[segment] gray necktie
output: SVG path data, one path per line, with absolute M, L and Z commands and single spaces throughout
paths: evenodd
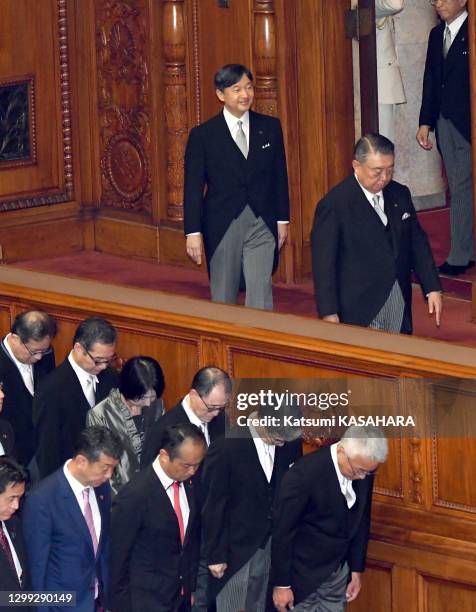
M 236 143 L 245 158 L 247 158 L 248 154 L 248 146 L 245 133 L 242 126 L 243 122 L 239 119 L 237 122 L 238 127 L 238 131 L 236 137 Z
M 444 58 L 446 58 L 448 53 L 451 46 L 451 32 L 450 27 L 446 26 L 444 35 L 443 48 L 443 54 Z
M 374 209 L 380 218 L 380 219 L 385 226 L 387 225 L 388 221 L 387 217 L 380 202 L 380 196 L 375 194 L 372 198 L 372 200 L 374 205 Z

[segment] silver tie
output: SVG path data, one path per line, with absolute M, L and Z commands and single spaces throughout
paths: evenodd
M 88 379 L 86 380 L 86 384 L 84 392 L 87 400 L 91 408 L 95 406 L 95 385 L 96 377 L 93 375 L 89 375 Z
M 375 212 L 377 213 L 380 218 L 380 219 L 385 226 L 387 225 L 388 221 L 387 217 L 380 202 L 380 196 L 375 194 L 372 198 L 373 203 Z
M 446 58 L 448 53 L 451 46 L 451 32 L 450 27 L 446 26 L 444 35 L 443 48 L 443 54 L 444 58 Z
M 243 123 L 241 120 L 237 120 L 238 130 L 235 141 L 239 148 L 245 158 L 247 158 L 248 154 L 248 146 L 245 133 L 243 129 Z

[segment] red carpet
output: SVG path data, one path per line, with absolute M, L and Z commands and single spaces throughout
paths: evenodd
M 40 260 L 28 261 L 16 265 L 26 268 L 43 272 L 104 281 L 115 284 L 123 284 L 148 289 L 180 294 L 201 299 L 209 299 L 209 290 L 208 279 L 205 273 L 174 266 L 161 265 L 93 252 L 84 252 L 77 254 Z M 469 301 L 446 296 L 443 325 L 438 329 L 434 324 L 434 320 L 428 316 L 420 289 L 416 287 L 414 291 L 414 326 L 416 335 L 476 347 L 476 325 L 471 323 L 471 305 Z M 312 283 L 294 285 L 276 284 L 274 293 L 275 311 L 311 317 L 316 317 Z

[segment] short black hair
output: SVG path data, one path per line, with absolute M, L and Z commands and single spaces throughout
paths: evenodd
M 11 484 L 27 483 L 28 479 L 28 473 L 24 468 L 13 459 L 7 456 L 0 456 L 0 494 L 4 493 L 7 487 Z
M 223 370 L 215 366 L 207 366 L 200 369 L 195 375 L 192 382 L 191 387 L 193 389 L 202 397 L 207 397 L 216 386 L 223 385 L 227 395 L 231 394 L 232 388 L 232 382 L 228 374 Z
M 57 324 L 54 318 L 44 311 L 36 310 L 30 310 L 18 314 L 13 321 L 11 328 L 11 332 L 19 336 L 20 339 L 24 344 L 31 340 L 38 341 L 44 340 L 46 337 L 55 338 L 57 331 Z
M 124 449 L 121 439 L 118 434 L 104 426 L 95 426 L 97 425 L 86 428 L 79 434 L 74 454 L 74 457 L 81 455 L 87 458 L 91 462 L 95 462 L 99 460 L 102 453 L 116 460 L 120 460 Z
M 160 448 L 166 451 L 172 461 L 179 456 L 181 444 L 190 438 L 195 444 L 202 444 L 206 449 L 206 440 L 202 431 L 195 425 L 189 422 L 169 426 L 165 428 L 162 435 L 161 446 Z
M 253 74 L 247 67 L 241 64 L 227 64 L 220 69 L 215 73 L 214 80 L 215 88 L 223 92 L 225 88 L 230 87 L 239 82 L 245 74 L 252 82 L 253 80 Z
M 132 400 L 140 398 L 150 389 L 154 389 L 158 398 L 162 395 L 165 385 L 163 372 L 159 363 L 151 357 L 145 356 L 135 356 L 126 361 L 120 374 L 119 390 L 126 399 Z
M 116 343 L 117 339 L 117 332 L 110 322 L 101 317 L 93 316 L 82 321 L 78 326 L 75 332 L 73 340 L 73 345 L 77 342 L 81 344 L 86 350 L 91 350 L 94 344 L 98 343 L 106 345 L 112 345 Z
M 378 153 L 384 155 L 394 155 L 395 153 L 394 144 L 389 139 L 382 135 L 377 133 L 367 133 L 360 138 L 355 144 L 352 158 L 360 163 L 365 163 L 369 154 L 374 153 L 372 154 Z

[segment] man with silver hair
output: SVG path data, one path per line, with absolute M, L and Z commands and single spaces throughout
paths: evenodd
M 378 428 L 353 426 L 349 428 L 339 442 L 304 456 L 285 475 L 282 482 L 275 527 L 272 538 L 272 570 L 273 602 L 279 612 L 293 608 L 295 612 L 343 612 L 348 604 L 356 598 L 361 588 L 361 574 L 364 570 L 369 536 L 371 503 L 374 475 L 380 464 L 386 460 L 388 451 L 387 441 Z

